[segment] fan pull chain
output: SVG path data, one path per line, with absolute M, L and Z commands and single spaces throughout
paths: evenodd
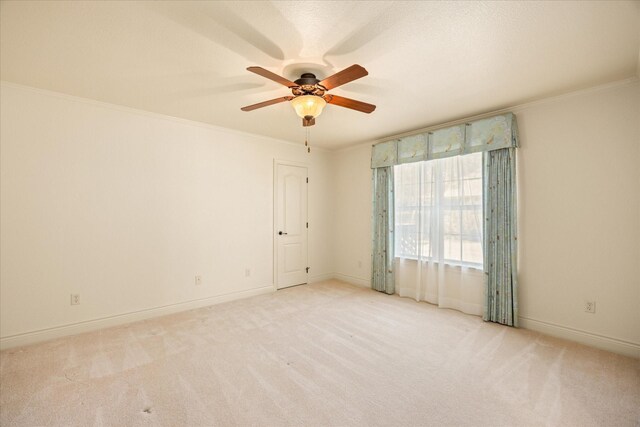
M 310 140 L 310 131 L 309 127 L 306 127 L 305 129 L 306 133 L 305 140 L 305 145 L 307 148 L 307 152 L 310 153 L 309 138 Z

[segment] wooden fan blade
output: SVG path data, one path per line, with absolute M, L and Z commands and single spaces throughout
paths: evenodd
M 256 74 L 274 81 L 290 88 L 299 86 L 297 84 L 287 79 L 265 69 L 257 66 L 247 67 L 247 70 Z
M 371 104 L 335 95 L 328 95 L 328 94 L 323 97 L 327 103 L 355 110 L 366 113 L 372 113 L 376 108 L 376 106 Z
M 289 101 L 295 97 L 291 96 L 286 96 L 284 97 L 278 98 L 251 105 L 247 106 L 241 108 L 242 111 L 251 111 L 260 108 L 279 103 L 287 101 Z
M 334 88 L 368 75 L 366 69 L 359 65 L 355 64 L 321 81 L 319 84 L 328 90 L 330 90 Z

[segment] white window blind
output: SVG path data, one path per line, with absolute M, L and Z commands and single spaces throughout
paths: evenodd
M 401 258 L 420 259 L 447 264 L 478 268 L 482 268 L 483 258 L 482 232 L 483 226 L 482 203 L 482 152 L 466 155 L 394 166 L 395 182 L 395 256 Z

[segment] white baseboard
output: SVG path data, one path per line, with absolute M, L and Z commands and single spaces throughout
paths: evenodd
M 274 292 L 273 284 L 259 288 L 230 293 L 194 300 L 126 313 L 117 315 L 59 326 L 17 334 L 0 338 L 0 350 L 21 346 L 91 331 L 147 319 L 203 307 L 243 298 Z
M 0 338 L 0 350 L 21 346 L 119 325 L 203 307 L 252 296 L 274 292 L 274 287 L 270 285 L 254 289 L 220 295 L 174 304 L 70 324 L 13 335 Z M 521 327 L 616 353 L 640 359 L 640 344 L 600 335 L 577 329 L 525 317 L 519 317 Z M 314 276 L 310 280 L 310 284 L 326 280 L 335 279 L 358 286 L 369 288 L 371 283 L 368 279 L 337 273 Z
M 636 358 L 640 358 L 640 344 L 614 338 L 608 337 L 577 329 L 563 326 L 552 323 L 525 317 L 519 317 L 519 326 L 528 329 L 556 337 L 566 339 L 597 348 Z
M 340 273 L 335 273 L 331 276 L 338 280 L 351 284 L 363 287 L 371 288 L 371 284 L 370 279 L 368 279 L 347 275 Z
M 636 358 L 640 358 L 640 344 L 596 334 L 582 330 L 563 326 L 552 323 L 525 317 L 519 317 L 519 323 L 520 327 L 543 333 L 548 335 L 573 341 L 593 347 Z M 370 280 L 334 272 L 333 278 L 341 281 L 359 286 L 370 288 Z M 482 314 L 481 307 L 468 307 L 470 313 L 478 312 Z
M 309 283 L 315 283 L 327 280 L 335 279 L 335 275 L 331 273 L 326 273 L 328 274 L 324 274 L 310 277 L 309 279 Z

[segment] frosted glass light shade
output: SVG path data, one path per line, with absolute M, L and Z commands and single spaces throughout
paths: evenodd
M 290 101 L 299 117 L 303 118 L 306 116 L 318 117 L 322 112 L 326 104 L 325 100 L 319 96 L 311 95 L 303 95 L 295 98 Z

